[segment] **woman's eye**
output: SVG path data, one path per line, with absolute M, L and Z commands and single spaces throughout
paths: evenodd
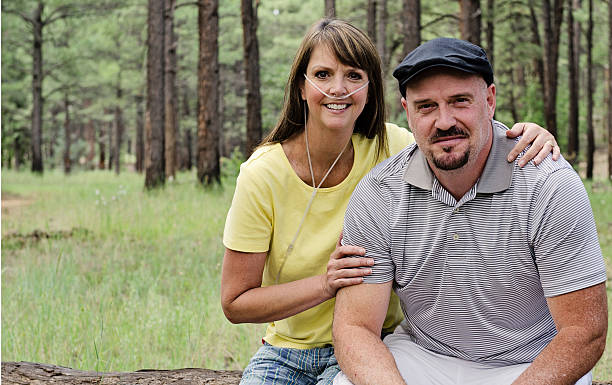
M 352 72 L 347 76 L 352 80 L 361 80 L 363 77 L 360 73 L 356 72 Z
M 324 79 L 328 76 L 328 72 L 326 71 L 318 71 L 315 73 L 315 77 L 319 79 Z

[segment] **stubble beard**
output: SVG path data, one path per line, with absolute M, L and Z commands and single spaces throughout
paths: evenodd
M 469 148 L 464 152 L 462 156 L 457 157 L 453 157 L 449 154 L 452 150 L 452 147 L 443 147 L 442 150 L 446 153 L 440 156 L 436 156 L 432 154 L 431 158 L 435 166 L 439 169 L 447 171 L 451 170 L 455 170 L 464 166 L 468 163 L 470 153 Z

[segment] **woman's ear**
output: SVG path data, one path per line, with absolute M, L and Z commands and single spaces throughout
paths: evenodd
M 305 85 L 303 80 L 302 80 L 299 87 L 300 89 L 300 94 L 301 100 L 305 101 L 306 100 L 305 93 Z

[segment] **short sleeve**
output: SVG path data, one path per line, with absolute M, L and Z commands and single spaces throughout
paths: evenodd
M 533 205 L 533 219 L 531 229 L 531 237 L 533 244 L 534 256 L 545 296 L 550 297 L 593 286 L 606 280 L 606 270 L 598 240 L 595 222 L 587 193 L 578 175 L 571 168 L 564 168 L 551 173 L 543 183 Z
M 365 248 L 366 252 L 365 257 L 374 258 L 375 263 L 372 269 L 372 273 L 364 278 L 364 283 L 385 283 L 394 279 L 394 265 L 391 258 L 389 237 L 389 202 L 383 189 L 372 175 L 368 174 L 357 186 L 350 199 L 345 215 L 342 244 L 347 245 L 355 245 Z
M 223 240 L 224 246 L 230 249 L 243 252 L 264 252 L 269 250 L 273 224 L 273 200 L 271 188 L 266 183 L 266 178 L 258 173 L 250 164 L 243 164 L 236 182 L 236 187 L 231 206 L 228 212 L 225 225 Z

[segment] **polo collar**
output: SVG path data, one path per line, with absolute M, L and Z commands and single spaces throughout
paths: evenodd
M 515 163 L 506 161 L 507 154 L 512 150 L 517 140 L 507 138 L 505 134 L 507 127 L 497 121 L 493 121 L 493 137 L 492 146 L 483 171 L 477 183 L 477 193 L 493 193 L 503 191 L 510 187 L 512 180 L 512 174 Z M 403 177 L 404 181 L 416 187 L 426 190 L 432 190 L 433 182 L 435 177 L 422 151 L 415 145 L 407 162 Z

